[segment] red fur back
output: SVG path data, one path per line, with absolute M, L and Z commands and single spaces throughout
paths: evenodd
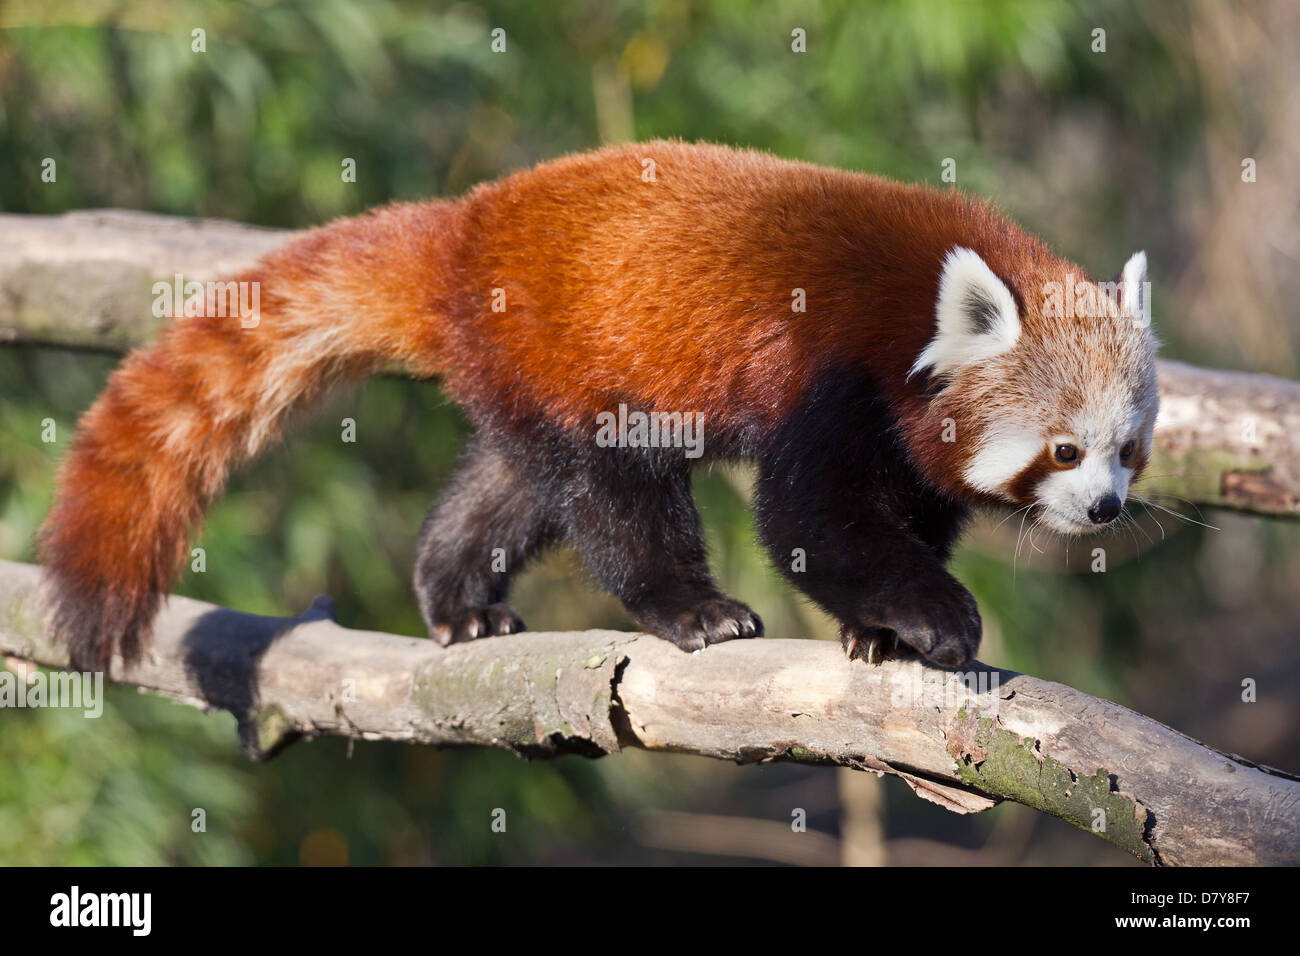
M 458 261 L 462 276 L 450 307 L 446 391 L 458 401 L 492 407 L 507 397 L 514 407 L 575 428 L 590 428 L 595 414 L 628 399 L 646 408 L 703 412 L 709 428 L 771 427 L 799 401 L 806 388 L 830 365 L 854 365 L 871 371 L 907 430 L 926 435 L 912 447 L 929 478 L 955 492 L 956 457 L 969 446 L 930 440 L 943 426 L 927 420 L 928 402 L 919 381 L 907 382 L 908 369 L 933 332 L 940 264 L 954 245 L 974 248 L 1010 287 L 1038 290 L 1043 276 L 1071 268 L 1041 242 L 1009 222 L 987 203 L 951 189 L 937 189 L 794 162 L 752 151 L 657 141 L 572 156 L 479 188 L 466 200 L 467 253 Z M 507 309 L 494 313 L 490 296 L 495 287 L 505 291 Z M 791 311 L 796 288 L 806 295 L 806 312 Z M 642 174 L 653 163 L 653 182 Z

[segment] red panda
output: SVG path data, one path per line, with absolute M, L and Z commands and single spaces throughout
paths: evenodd
M 1133 255 L 1114 284 L 1097 283 L 983 202 L 961 194 L 716 146 L 654 141 L 569 156 L 476 188 L 461 199 L 392 205 L 301 234 L 233 280 L 259 284 L 260 321 L 246 329 L 237 317 L 177 319 L 154 345 L 129 355 L 81 421 L 39 541 L 55 601 L 51 624 L 78 668 L 106 668 L 116 652 L 130 666 L 146 648 L 152 620 L 227 474 L 274 439 L 289 414 L 311 404 L 327 389 L 397 362 L 439 381 L 476 429 L 459 469 L 420 530 L 413 584 L 430 635 L 443 643 L 522 631 L 524 624 L 505 602 L 510 578 L 545 546 L 569 541 L 641 628 L 688 650 L 763 633 L 760 618 L 714 584 L 689 486 L 693 463 L 745 458 L 757 463 L 754 504 L 760 537 L 789 581 L 837 618 L 850 659 L 905 645 L 940 666 L 963 666 L 978 650 L 982 623 L 972 595 L 943 567 L 971 507 L 1018 506 L 1064 534 L 1095 530 L 1114 520 L 1148 455 L 1157 407 L 1153 338 L 1144 316 L 1145 256 Z M 673 423 L 666 442 L 645 441 L 644 422 L 653 414 Z M 694 453 L 675 438 L 679 420 L 703 423 Z M 612 415 L 637 426 L 617 441 L 597 439 Z

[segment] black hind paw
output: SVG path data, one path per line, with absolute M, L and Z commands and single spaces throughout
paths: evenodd
M 509 606 L 502 602 L 489 605 L 469 608 L 436 621 L 430 629 L 430 637 L 443 646 L 485 637 L 517 633 L 526 630 L 524 622 Z

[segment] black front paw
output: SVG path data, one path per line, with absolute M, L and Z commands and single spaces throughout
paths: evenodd
M 900 640 L 920 652 L 930 661 L 940 666 L 955 668 L 964 666 L 973 659 L 979 647 L 982 634 L 982 623 L 975 600 L 969 592 L 960 587 L 951 593 L 933 596 L 921 604 L 891 610 L 889 626 L 895 632 Z
M 859 659 L 871 664 L 879 665 L 885 660 L 899 656 L 899 642 L 896 633 L 888 627 L 870 626 L 846 623 L 841 623 L 840 632 L 840 641 L 849 661 Z
M 959 668 L 970 662 L 978 650 L 982 634 L 982 623 L 974 597 L 953 578 L 941 583 L 931 582 L 929 586 L 880 596 L 880 602 L 859 621 L 842 623 L 841 639 L 851 659 L 855 656 L 868 658 L 893 656 L 894 647 L 888 637 L 917 651 L 931 662 L 942 667 Z
M 686 607 L 673 610 L 662 608 L 647 612 L 643 609 L 633 613 L 640 625 L 648 631 L 666 639 L 685 651 L 696 651 L 710 645 L 734 639 L 759 637 L 763 634 L 763 625 L 759 617 L 743 603 L 720 596 L 702 599 Z

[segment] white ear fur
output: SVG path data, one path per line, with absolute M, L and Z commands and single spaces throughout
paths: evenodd
M 928 369 L 937 374 L 993 357 L 1013 347 L 1019 338 L 1021 325 L 1014 299 L 1006 285 L 996 276 L 981 257 L 969 248 L 955 247 L 945 256 L 936 305 L 936 331 L 932 340 L 918 356 L 908 376 Z
M 1123 268 L 1120 279 L 1120 304 L 1122 313 L 1145 319 L 1147 270 L 1147 261 L 1144 251 L 1139 251 L 1131 256 Z

